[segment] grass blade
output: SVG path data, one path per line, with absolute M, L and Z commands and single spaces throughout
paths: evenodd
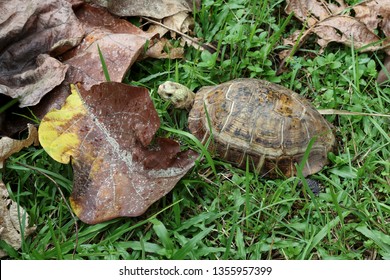
M 107 82 L 110 82 L 111 81 L 107 66 L 102 52 L 101 51 L 99 45 L 97 45 L 99 56 L 102 66 L 103 72 L 105 76 Z
M 341 222 L 340 218 L 338 215 L 337 217 L 326 224 L 311 240 L 307 245 L 300 258 L 302 260 L 307 258 L 307 256 L 312 250 L 314 248 L 319 244 L 331 229 Z M 344 218 L 351 213 L 349 212 L 351 211 L 346 211 L 342 214 L 342 218 Z
M 205 157 L 210 166 L 213 171 L 213 172 L 216 176 L 217 172 L 214 163 L 214 162 L 210 154 L 204 145 L 193 135 L 187 132 L 178 130 L 164 126 L 162 126 L 161 129 L 171 132 L 179 134 L 184 136 L 191 140 L 195 143 L 197 147 L 201 149 L 202 153 Z
M 190 240 L 180 249 L 173 255 L 172 259 L 179 260 L 180 260 L 184 259 L 189 252 L 194 249 L 198 242 L 200 241 L 206 236 L 213 230 L 214 226 L 213 226 L 198 234 Z
M 153 228 L 156 234 L 159 238 L 164 247 L 167 250 L 168 254 L 169 252 L 173 252 L 174 247 L 168 231 L 162 222 L 156 219 L 152 219 L 151 222 L 153 224 Z
M 365 224 L 364 226 L 360 226 L 356 228 L 356 230 L 368 238 L 369 238 L 374 241 L 376 245 L 382 249 L 385 253 L 386 255 L 390 255 L 390 236 L 386 235 L 383 233 L 379 231 L 375 230 L 370 230 Z

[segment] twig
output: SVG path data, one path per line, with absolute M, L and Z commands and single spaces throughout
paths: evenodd
M 163 24 L 162 23 L 146 17 L 139 17 L 151 23 L 156 24 L 167 29 L 168 30 L 176 33 L 189 40 L 200 48 L 200 49 L 205 50 L 213 49 L 213 51 L 217 51 L 217 49 L 216 48 L 212 46 L 199 43 L 197 40 L 190 36 L 182 32 L 169 27 Z
M 75 227 L 75 244 L 74 249 L 72 255 L 74 258 L 78 244 L 78 233 L 79 229 L 78 227 L 77 220 L 69 204 L 66 199 L 64 194 L 56 181 L 48 175 L 43 172 L 40 170 L 32 166 L 27 165 L 20 162 L 17 162 L 15 163 L 22 166 L 33 170 L 44 176 L 54 183 L 60 193 L 61 196 L 72 217 L 74 221 Z
M 367 116 L 386 117 L 390 117 L 390 114 L 371 113 L 356 112 L 352 112 L 344 110 L 326 109 L 318 109 L 317 111 L 322 115 L 343 115 L 362 116 Z

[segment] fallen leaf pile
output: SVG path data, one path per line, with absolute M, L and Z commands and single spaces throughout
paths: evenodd
M 288 0 L 285 10 L 287 14 L 294 13 L 294 16 L 304 23 L 306 30 L 301 35 L 301 31 L 297 31 L 284 41 L 286 45 L 291 45 L 302 44 L 310 34 L 315 33 L 318 37 L 317 43 L 324 49 L 330 42 L 336 42 L 345 44 L 349 46 L 353 45 L 355 49 L 362 51 L 369 51 L 382 50 L 390 56 L 390 0 L 374 0 L 364 1 L 350 7 L 345 4 L 344 0 L 337 0 L 332 2 L 319 0 Z M 294 49 L 280 54 L 282 58 L 289 57 Z M 382 37 L 377 34 L 383 34 Z
M 6 42 L 2 45 L 7 46 L 1 50 L 0 57 L 0 72 L 0 92 L 13 98 L 19 98 L 19 107 L 38 105 L 31 108 L 34 114 L 40 118 L 53 108 L 59 108 L 69 94 L 69 83 L 82 82 L 86 88 L 105 80 L 97 49 L 98 44 L 103 53 L 113 81 L 121 81 L 129 68 L 138 57 L 150 36 L 127 21 L 118 18 L 103 10 L 86 5 L 77 8 L 75 14 L 69 2 L 64 0 L 58 1 L 54 0 L 38 1 L 30 1 L 33 5 L 13 4 L 4 1 L 0 3 L 0 9 L 8 11 L 2 23 L 14 29 L 1 29 Z M 12 122 L 4 121 L 3 134 L 11 135 L 25 127 L 25 118 L 19 126 L 13 115 L 6 118 L 13 118 Z M 15 40 L 8 40 L 14 33 Z M 27 7 L 19 11 L 15 7 Z M 21 24 L 24 29 L 17 29 Z M 41 101 L 44 95 L 48 96 Z M 24 19 L 22 23 L 20 17 Z
M 128 86 L 121 83 L 132 64 L 142 57 L 146 44 L 150 47 L 146 54 L 158 58 L 183 56 L 183 49 L 173 49 L 168 56 L 165 52 L 168 42 L 163 36 L 172 28 L 182 26 L 178 32 L 188 29 L 188 14 L 193 8 L 192 1 L 166 0 L 150 5 L 150 1 L 88 1 L 103 5 L 108 4 L 107 9 L 87 4 L 79 0 L 31 0 L 27 6 L 24 0 L 0 1 L 0 96 L 2 104 L 17 98 L 20 109 L 17 113 L 42 119 L 39 129 L 39 138 L 44 149 L 55 159 L 64 163 L 72 163 L 74 170 L 74 185 L 70 200 L 72 208 L 82 221 L 92 224 L 118 217 L 140 215 L 154 202 L 170 191 L 181 177 L 192 167 L 197 154 L 191 150 L 182 152 L 178 143 L 172 140 L 154 137 L 159 125 L 159 118 L 146 89 Z M 33 143 L 37 145 L 37 131 L 33 125 L 29 125 L 29 136 L 22 141 L 3 136 L 0 145 L 0 165 L 12 154 Z M 5 112 L 0 112 L 0 134 L 10 136 L 26 129 L 28 119 L 15 115 L 15 107 Z M 137 15 L 158 18 L 169 18 L 166 22 L 168 29 L 154 27 L 148 22 L 149 30 L 145 32 L 119 16 L 134 16 L 134 10 Z M 103 56 L 111 82 L 106 83 L 98 48 Z M 75 86 L 69 96 L 70 86 L 78 84 L 78 91 Z

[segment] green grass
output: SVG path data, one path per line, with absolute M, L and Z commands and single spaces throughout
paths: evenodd
M 149 89 L 162 123 L 159 134 L 176 138 L 186 147 L 191 147 L 204 155 L 168 195 L 157 202 L 141 217 L 119 219 L 91 226 L 78 222 L 77 236 L 75 222 L 58 189 L 68 198 L 71 191 L 72 171 L 70 166 L 56 163 L 40 148 L 31 147 L 13 156 L 8 162 L 1 178 L 6 184 L 13 198 L 26 208 L 38 230 L 27 238 L 18 252 L 0 241 L 0 247 L 8 251 L 11 259 L 326 259 L 390 259 L 390 152 L 389 119 L 381 117 L 331 115 L 326 118 L 337 127 L 338 150 L 330 156 L 331 164 L 313 176 L 324 187 L 319 196 L 313 196 L 295 178 L 268 180 L 248 171 L 237 169 L 217 159 L 211 159 L 198 143 L 187 132 L 187 111 L 174 109 L 156 95 L 157 86 L 166 80 L 176 80 L 194 89 L 239 77 L 255 77 L 279 83 L 309 98 L 317 108 L 339 109 L 357 112 L 390 113 L 390 86 L 378 87 L 375 81 L 384 54 L 362 53 L 341 45 L 331 45 L 322 54 L 313 40 L 309 40 L 289 61 L 287 70 L 279 76 L 275 75 L 279 62 L 277 54 L 284 49 L 280 40 L 303 25 L 283 13 L 285 1 L 203 1 L 203 7 L 195 13 L 195 35 L 216 46 L 219 52 L 212 54 L 188 48 L 184 60 L 145 60 L 137 63 L 131 70 L 127 79 L 129 83 L 145 86 Z

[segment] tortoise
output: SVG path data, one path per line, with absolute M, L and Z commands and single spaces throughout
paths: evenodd
M 195 94 L 185 86 L 177 83 L 168 81 L 159 86 L 158 93 L 163 99 L 171 101 L 176 108 L 191 108 L 188 119 L 188 125 L 190 132 L 194 135 L 204 144 L 212 134 L 213 139 L 210 143 L 208 149 L 222 159 L 242 169 L 246 169 L 246 163 L 248 158 L 252 170 L 266 177 L 272 178 L 283 177 L 291 177 L 297 175 L 296 164 L 300 163 L 310 142 L 312 143 L 308 158 L 304 165 L 302 172 L 305 177 L 320 171 L 328 162 L 327 154 L 335 148 L 335 137 L 333 133 L 333 128 L 313 106 L 308 100 L 296 93 L 280 85 L 257 79 L 243 78 L 230 81 L 214 86 L 204 86 Z M 310 140 L 314 138 L 314 142 Z

